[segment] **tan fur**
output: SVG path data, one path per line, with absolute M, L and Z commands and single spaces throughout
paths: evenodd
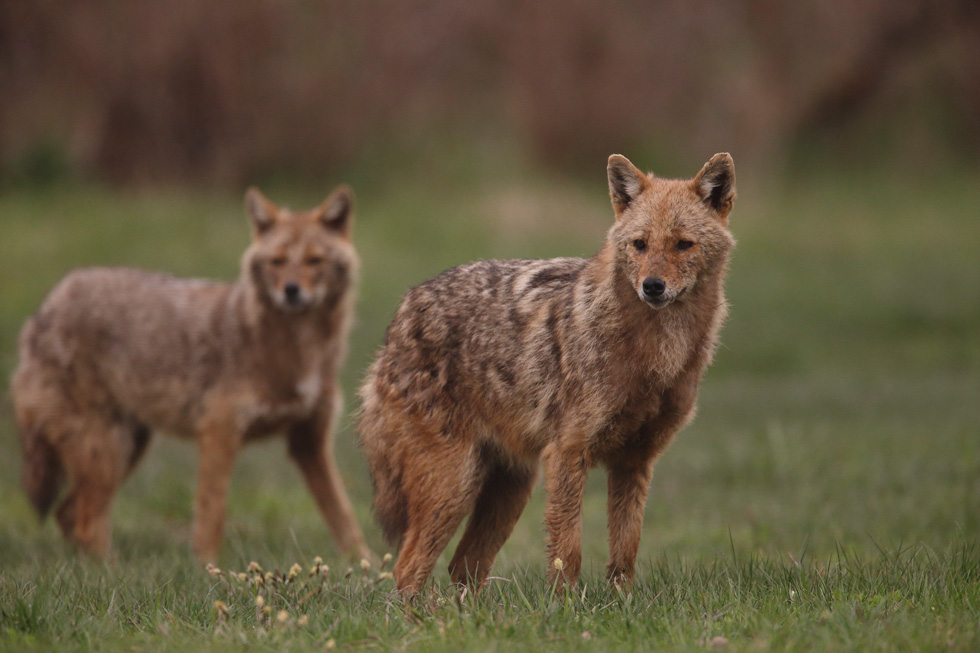
M 552 580 L 574 585 L 581 567 L 581 509 L 588 469 L 600 463 L 608 469 L 609 577 L 614 583 L 633 579 L 645 501 L 655 459 L 693 415 L 698 384 L 711 356 L 726 310 L 723 281 L 733 241 L 726 224 L 735 197 L 733 160 L 725 153 L 713 157 L 693 180 L 669 180 L 643 174 L 621 155 L 609 157 L 608 178 L 616 220 L 599 252 L 591 259 L 483 261 L 455 268 L 409 291 L 388 330 L 386 342 L 361 388 L 362 406 L 358 429 L 376 487 L 375 512 L 388 538 L 401 544 L 395 575 L 398 588 L 409 597 L 423 586 L 440 554 L 467 513 L 470 520 L 449 566 L 453 582 L 481 584 L 529 498 L 541 458 L 546 468 L 548 555 Z
M 109 512 L 114 495 L 142 456 L 155 429 L 197 440 L 200 455 L 193 546 L 201 561 L 214 561 L 219 551 L 228 488 L 235 457 L 245 443 L 279 432 L 286 432 L 289 450 L 341 548 L 353 555 L 369 554 L 331 454 L 331 435 L 341 402 L 336 376 L 344 355 L 353 305 L 358 260 L 350 238 L 352 191 L 341 186 L 317 209 L 295 213 L 276 207 L 253 188 L 245 196 L 254 239 L 244 254 L 240 279 L 232 284 L 183 279 L 132 269 L 89 268 L 72 272 L 56 286 L 20 334 L 20 363 L 13 377 L 12 390 L 23 445 L 25 489 L 42 518 L 55 503 L 65 480 L 69 488 L 56 513 L 59 526 L 68 540 L 97 557 L 105 557 L 110 545 Z

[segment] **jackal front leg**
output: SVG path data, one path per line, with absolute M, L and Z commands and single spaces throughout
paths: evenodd
M 653 460 L 644 461 L 636 459 L 608 464 L 608 520 L 610 560 L 607 569 L 607 578 L 613 583 L 629 584 L 634 577 L 636 555 L 638 550 L 642 527 L 644 507 L 652 474 Z
M 290 430 L 288 436 L 288 453 L 299 468 L 308 487 L 339 546 L 348 555 L 376 561 L 376 557 L 368 548 L 332 453 L 332 435 L 340 403 L 339 396 L 330 396 L 324 400 L 320 408 L 312 418 L 295 424 Z
M 560 587 L 572 587 L 577 581 L 581 566 L 581 525 L 583 500 L 588 471 L 591 465 L 587 453 L 580 448 L 566 449 L 555 447 L 546 456 L 546 487 L 547 497 L 545 519 L 548 541 L 549 582 Z
M 197 435 L 199 452 L 198 484 L 195 504 L 193 541 L 195 554 L 201 562 L 215 562 L 220 550 L 227 497 L 235 458 L 241 446 L 241 435 L 231 414 L 225 414 L 220 416 L 206 416 L 200 424 Z

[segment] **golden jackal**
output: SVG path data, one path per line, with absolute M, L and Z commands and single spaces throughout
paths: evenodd
M 581 567 L 581 514 L 587 471 L 598 463 L 608 469 L 609 579 L 628 583 L 633 577 L 646 496 L 655 459 L 693 415 L 699 379 L 712 358 L 717 334 L 726 314 L 723 281 L 734 242 L 727 225 L 735 196 L 734 166 L 729 154 L 717 154 L 689 181 L 646 176 L 621 155 L 610 156 L 608 182 L 616 220 L 599 252 L 590 259 L 482 261 L 452 269 L 409 291 L 389 327 L 386 340 L 361 389 L 362 406 L 358 429 L 375 485 L 375 512 L 387 537 L 401 546 L 394 572 L 398 588 L 407 596 L 420 590 L 462 519 L 472 513 L 449 567 L 453 582 L 480 585 L 528 500 L 542 456 L 546 469 L 548 553 L 552 580 L 574 585 Z
M 281 430 L 287 434 L 289 454 L 297 464 L 341 548 L 354 555 L 369 553 L 331 456 L 331 432 L 341 402 L 335 377 L 344 355 L 351 316 L 358 260 L 350 238 L 352 195 L 347 187 L 338 187 L 318 209 L 295 213 L 276 207 L 253 188 L 245 196 L 254 240 L 243 255 L 240 280 L 231 284 L 182 279 L 131 269 L 90 268 L 71 272 L 53 290 L 19 335 L 20 361 L 11 385 L 23 446 L 25 490 L 42 518 L 54 504 L 66 480 L 69 488 L 56 513 L 59 527 L 70 541 L 99 558 L 107 553 L 110 544 L 109 513 L 114 494 L 145 452 L 153 429 L 196 438 L 200 456 L 194 530 L 194 551 L 202 561 L 215 560 L 219 550 L 228 487 L 236 454 L 242 445 Z

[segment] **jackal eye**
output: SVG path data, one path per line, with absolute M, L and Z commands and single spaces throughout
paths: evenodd
M 323 263 L 323 257 L 319 256 L 310 256 L 306 258 L 305 263 L 309 266 L 317 266 Z
M 647 246 L 646 242 L 642 239 L 635 239 L 632 244 L 634 248 L 638 251 L 644 251 Z
M 281 267 L 287 263 L 286 257 L 278 256 L 269 260 L 270 264 L 274 267 Z
M 677 250 L 682 251 L 690 249 L 694 245 L 693 241 L 687 240 L 682 239 L 677 242 L 676 247 Z

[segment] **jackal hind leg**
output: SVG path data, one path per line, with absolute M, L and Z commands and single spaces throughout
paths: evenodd
M 406 469 L 406 491 L 408 495 L 408 525 L 394 570 L 396 586 L 405 598 L 411 598 L 421 590 L 431 573 L 440 554 L 445 548 L 465 516 L 471 511 L 482 484 L 482 473 L 477 464 L 477 458 L 470 445 L 463 442 L 447 442 L 443 437 L 442 442 L 417 456 L 412 469 Z
M 126 454 L 125 459 L 124 480 L 129 477 L 142 460 L 147 450 L 152 439 L 152 431 L 146 426 L 140 423 L 134 422 L 126 427 L 125 433 L 129 438 L 128 444 L 124 449 Z
M 536 478 L 536 466 L 515 466 L 499 462 L 486 476 L 466 528 L 449 565 L 449 570 L 453 582 L 479 588 L 485 582 L 498 552 L 512 532 L 530 497 Z
M 129 427 L 92 412 L 61 420 L 61 426 L 68 428 L 60 434 L 57 445 L 62 463 L 70 480 L 69 492 L 57 510 L 56 519 L 60 529 L 67 539 L 82 550 L 99 559 L 107 556 L 110 545 L 110 514 L 112 502 L 128 471 L 127 458 L 131 436 Z

